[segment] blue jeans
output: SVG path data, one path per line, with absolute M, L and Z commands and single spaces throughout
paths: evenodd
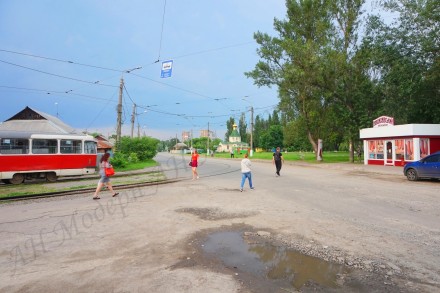
M 241 188 L 242 190 L 246 179 L 246 178 L 248 179 L 250 188 L 252 188 L 253 187 L 252 182 L 252 177 L 251 172 L 245 172 L 247 173 L 242 173 Z

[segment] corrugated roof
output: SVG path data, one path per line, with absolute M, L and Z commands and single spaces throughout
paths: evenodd
M 26 107 L 26 108 L 0 124 L 0 130 L 11 131 L 15 131 L 39 133 L 72 134 L 80 134 L 76 130 L 63 122 L 59 118 L 49 115 L 49 114 Z

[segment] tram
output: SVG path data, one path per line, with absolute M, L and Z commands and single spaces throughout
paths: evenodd
M 55 182 L 59 176 L 76 176 L 96 173 L 97 165 L 97 142 L 92 136 L 80 134 L 44 134 L 16 131 L 0 131 L 0 180 L 5 183 L 10 184 L 22 184 L 25 180 L 38 178 L 45 179 L 50 182 Z

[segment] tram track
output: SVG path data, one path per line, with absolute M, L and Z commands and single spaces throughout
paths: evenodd
M 80 194 L 88 192 L 95 192 L 96 187 L 91 188 L 85 188 L 69 190 L 65 191 L 61 191 L 42 193 L 31 194 L 23 195 L 19 195 L 11 197 L 0 198 L 0 202 L 17 201 L 22 201 L 43 198 L 47 198 L 63 196 L 70 195 Z M 135 188 L 151 186 L 169 184 L 177 182 L 184 180 L 183 178 L 179 179 L 170 179 L 155 181 L 136 183 L 125 184 L 121 184 L 113 185 L 113 188 L 117 188 L 118 190 L 131 189 Z
M 58 197 L 86 193 L 95 191 L 96 187 L 72 189 L 63 191 L 45 192 L 39 193 L 18 195 L 11 197 L 0 197 L 0 202 L 13 202 L 30 200 L 35 199 Z M 139 182 L 120 184 L 113 184 L 113 187 L 119 190 L 124 189 L 131 189 L 159 185 L 170 184 L 182 181 L 188 180 L 188 177 L 178 177 L 172 179 L 156 180 L 145 182 Z M 150 170 L 146 172 L 145 171 L 123 172 L 118 173 L 114 176 L 115 178 L 120 177 L 139 176 L 157 173 L 163 173 L 171 171 L 180 171 L 188 169 L 185 165 L 184 167 L 172 168 L 162 168 Z M 46 182 L 52 184 L 68 182 L 77 182 L 94 179 L 99 179 L 99 175 L 85 175 L 87 176 L 75 177 L 63 177 L 58 179 L 57 182 Z M 226 170 L 219 170 L 216 172 L 206 174 L 202 177 L 212 177 L 240 171 L 240 169 L 233 168 L 235 169 L 224 171 Z M 35 182 L 29 182 L 22 185 L 28 185 L 35 184 Z

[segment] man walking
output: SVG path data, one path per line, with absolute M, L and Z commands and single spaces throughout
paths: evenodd
M 241 193 L 243 190 L 244 184 L 247 177 L 249 183 L 250 189 L 254 189 L 252 182 L 251 166 L 251 162 L 248 158 L 248 154 L 247 153 L 244 155 L 244 159 L 242 159 L 241 163 L 241 167 L 242 177 L 240 189 Z
M 284 164 L 284 159 L 280 150 L 280 147 L 278 147 L 277 146 L 276 151 L 273 155 L 273 163 L 276 167 L 276 175 L 279 176 L 280 176 L 280 172 L 282 165 L 283 162 Z

